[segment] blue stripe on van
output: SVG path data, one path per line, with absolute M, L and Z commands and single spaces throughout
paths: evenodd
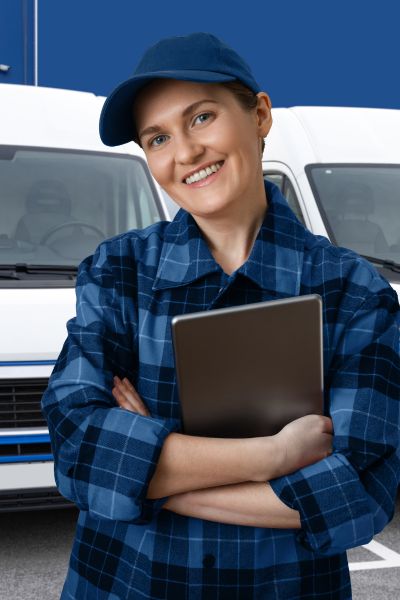
M 23 444 L 50 443 L 50 438 L 49 434 L 15 434 L 17 435 L 4 436 L 0 436 L 0 446 Z M 27 462 L 50 461 L 55 459 L 51 453 L 45 453 L 47 454 L 9 455 L 0 456 L 0 464 L 8 463 Z
M 37 366 L 48 365 L 52 366 L 56 364 L 56 360 L 38 360 L 36 361 L 0 361 L 0 367 L 7 366 L 5 367 L 12 366 Z
M 0 445 L 24 444 L 43 443 L 50 443 L 50 438 L 49 434 L 18 434 L 14 435 L 0 436 Z
M 53 454 L 43 454 L 41 455 L 31 455 L 9 456 L 0 456 L 0 463 L 8 463 L 27 462 L 50 461 L 54 460 Z

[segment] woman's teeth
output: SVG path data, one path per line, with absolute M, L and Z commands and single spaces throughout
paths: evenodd
M 185 179 L 185 184 L 190 184 L 201 180 L 206 178 L 216 172 L 220 169 L 223 163 L 223 161 L 222 161 L 209 166 L 193 174 L 189 177 Z

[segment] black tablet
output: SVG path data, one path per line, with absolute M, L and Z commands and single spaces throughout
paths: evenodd
M 275 434 L 290 421 L 307 414 L 323 414 L 323 355 L 322 332 L 322 298 L 318 295 L 313 294 L 234 307 L 199 312 L 173 317 L 172 329 L 177 377 L 183 422 L 183 430 L 185 434 L 215 437 L 255 437 Z

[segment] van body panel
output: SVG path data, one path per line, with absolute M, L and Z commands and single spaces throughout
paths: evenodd
M 0 464 L 0 491 L 11 490 L 28 490 L 42 488 L 55 487 L 54 472 L 54 461 L 41 462 L 12 464 Z
M 0 330 L 7 344 L 0 344 L 0 366 L 5 363 L 55 360 L 58 356 L 63 343 L 66 337 L 66 323 L 75 313 L 75 292 L 74 288 L 58 289 L 31 289 L 22 291 L 18 289 L 0 289 Z
M 264 161 L 270 161 L 281 162 L 285 164 L 289 167 L 297 178 L 304 168 L 304 164 L 314 163 L 317 159 L 311 142 L 308 138 L 304 129 L 294 113 L 289 109 L 272 109 L 272 126 L 268 135 L 265 139 L 265 147 L 263 157 Z
M 400 163 L 400 147 L 398 142 L 400 135 L 400 110 L 385 109 L 327 107 L 293 107 L 292 111 L 298 120 L 313 149 L 315 156 L 315 162 L 334 163 Z
M 42 361 L 3 361 L 0 365 L 0 381 L 10 379 L 14 380 L 39 379 L 50 377 L 52 371 L 55 363 L 55 359 Z

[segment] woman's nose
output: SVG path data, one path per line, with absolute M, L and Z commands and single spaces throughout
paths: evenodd
M 199 141 L 194 139 L 188 134 L 184 134 L 180 136 L 175 138 L 175 162 L 179 164 L 190 164 L 196 161 L 204 152 L 204 146 Z

